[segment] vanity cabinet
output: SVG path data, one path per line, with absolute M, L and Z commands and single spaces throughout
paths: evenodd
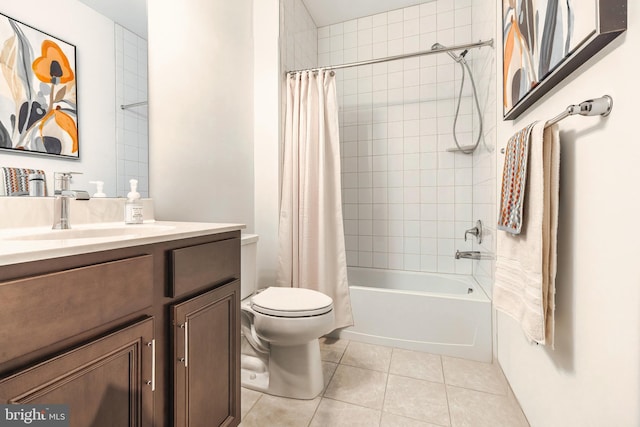
M 65 404 L 69 405 L 70 427 L 129 426 L 153 427 L 153 319 L 145 319 L 38 364 L 23 370 L 0 381 L 0 395 L 5 403 L 28 404 Z
M 71 427 L 102 426 L 158 427 L 183 426 L 237 426 L 240 421 L 240 330 L 239 319 L 240 231 L 227 232 L 126 247 L 0 267 L 0 403 L 69 404 Z
M 239 306 L 240 296 L 239 279 L 230 283 L 179 304 L 173 305 L 171 309 L 174 334 L 174 411 L 176 427 L 233 425 L 239 422 L 240 388 L 236 380 L 236 374 L 239 370 L 240 338 L 239 331 Z

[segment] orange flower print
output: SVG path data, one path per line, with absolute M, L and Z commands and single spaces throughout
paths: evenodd
M 56 108 L 48 112 L 43 118 L 40 123 L 39 127 L 40 135 L 44 140 L 43 129 L 48 120 L 53 116 L 57 125 L 67 133 L 72 139 L 73 143 L 71 151 L 72 153 L 76 153 L 78 150 L 78 136 L 77 127 L 73 119 L 69 115 L 62 111 L 61 111 L 60 107 L 56 107 Z
M 50 40 L 45 40 L 42 44 L 42 55 L 35 60 L 32 65 L 33 70 L 38 79 L 43 82 L 56 84 L 65 83 L 74 80 L 74 74 L 67 58 L 58 45 L 54 42 Z

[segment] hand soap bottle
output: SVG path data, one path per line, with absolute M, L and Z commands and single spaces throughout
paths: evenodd
M 127 200 L 125 203 L 125 224 L 143 224 L 143 207 L 142 203 L 140 199 L 140 195 L 137 191 L 137 187 L 138 181 L 135 179 L 130 179 L 130 191 L 127 196 Z
M 95 198 L 103 198 L 107 197 L 103 190 L 104 188 L 104 182 L 102 181 L 89 181 L 89 183 L 97 185 L 96 186 L 96 193 L 94 193 L 92 197 Z

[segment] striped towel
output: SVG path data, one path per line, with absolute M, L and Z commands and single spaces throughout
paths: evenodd
M 527 176 L 527 169 L 529 149 L 529 143 L 532 129 L 535 123 L 533 123 L 514 134 L 509 140 L 506 147 L 502 183 L 500 208 L 498 222 L 498 229 L 514 234 L 520 234 L 523 223 L 523 212 L 525 196 L 525 188 Z
M 45 173 L 43 170 L 7 167 L 0 167 L 0 179 L 1 183 L 0 190 L 0 195 L 12 196 L 15 193 L 28 193 L 29 190 L 28 175 L 34 173 L 41 173 L 44 177 Z M 46 180 L 45 182 L 45 195 L 46 193 Z

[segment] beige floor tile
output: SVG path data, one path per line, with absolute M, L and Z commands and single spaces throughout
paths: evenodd
M 339 365 L 331 381 L 324 394 L 325 397 L 378 410 L 382 408 L 384 397 L 387 374 L 382 372 L 343 365 Z
M 312 400 L 302 400 L 282 398 L 264 394 L 257 402 L 242 421 L 242 427 L 265 427 L 269 426 L 288 427 L 307 427 L 313 416 L 320 402 L 320 397 Z
M 383 412 L 380 427 L 440 427 L 440 426 L 396 415 L 385 412 Z
M 242 387 L 241 390 L 241 413 L 243 420 L 247 413 L 248 413 L 263 394 L 259 392 L 249 389 Z
M 448 385 L 466 388 L 501 395 L 506 395 L 508 390 L 506 380 L 498 366 L 490 363 L 485 363 L 457 358 L 442 356 L 444 372 L 445 382 Z
M 391 359 L 392 351 L 392 347 L 387 347 L 369 344 L 351 341 L 347 347 L 340 363 L 342 364 L 380 371 L 384 372 L 388 372 Z
M 324 386 L 323 391 L 324 391 L 330 382 L 336 370 L 338 365 L 336 363 L 326 362 L 322 362 L 323 375 L 324 379 Z
M 383 409 L 386 412 L 439 425 L 449 426 L 449 415 L 446 392 L 444 384 L 437 383 L 393 375 L 389 375 Z
M 309 427 L 375 427 L 379 425 L 380 415 L 380 411 L 330 399 L 323 398 Z
M 527 427 L 529 426 L 524 416 L 517 405 L 506 396 L 503 396 L 462 388 L 447 386 L 447 390 L 451 414 L 452 427 Z
M 392 374 L 436 382 L 444 383 L 441 357 L 438 355 L 427 353 L 394 348 L 389 372 Z
M 349 340 L 340 339 L 328 337 L 322 337 L 318 340 L 320 344 L 321 358 L 323 361 L 335 363 L 339 363 L 344 353 L 346 348 L 349 343 Z

